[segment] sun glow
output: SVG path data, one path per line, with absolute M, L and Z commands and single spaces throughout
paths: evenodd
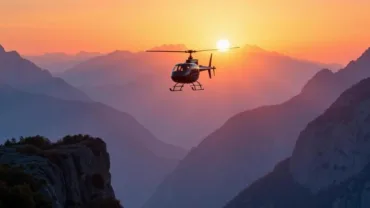
M 230 46 L 230 42 L 228 40 L 224 39 L 220 40 L 217 42 L 217 48 L 222 52 L 223 52 L 227 51 Z

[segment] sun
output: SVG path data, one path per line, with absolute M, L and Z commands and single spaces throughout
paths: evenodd
M 224 52 L 227 51 L 230 46 L 230 42 L 226 39 L 222 39 L 217 42 L 217 47 L 220 51 Z

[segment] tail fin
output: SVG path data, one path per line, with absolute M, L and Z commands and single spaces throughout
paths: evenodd
M 212 52 L 210 58 L 209 63 L 209 67 L 212 67 L 212 57 L 213 55 Z M 211 69 L 208 69 L 209 78 L 211 79 L 212 77 L 211 73 Z M 214 70 L 214 69 L 213 68 L 213 70 Z M 215 72 L 214 73 L 215 75 Z

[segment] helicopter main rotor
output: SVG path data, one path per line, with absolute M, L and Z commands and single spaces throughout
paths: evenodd
M 165 52 L 182 53 L 189 53 L 189 58 L 187 59 L 193 59 L 192 55 L 193 53 L 209 51 L 218 51 L 221 49 L 205 49 L 201 50 L 148 50 L 145 52 Z M 241 48 L 239 47 L 233 47 L 229 48 L 225 48 L 228 49 L 232 49 Z
M 185 63 L 176 64 L 172 71 L 171 78 L 176 84 L 169 90 L 172 91 L 182 91 L 182 87 L 186 84 L 192 84 L 192 90 L 205 90 L 202 86 L 198 81 L 200 72 L 207 71 L 211 79 L 211 71 L 212 69 L 215 76 L 215 68 L 212 64 L 212 58 L 213 54 L 211 53 L 209 64 L 208 66 L 203 66 L 198 64 L 198 59 L 193 59 L 192 54 L 195 53 L 209 51 L 221 51 L 238 48 L 240 47 L 230 47 L 228 48 L 213 49 L 193 50 L 148 50 L 145 52 L 158 52 L 181 53 L 189 53 L 189 56 Z

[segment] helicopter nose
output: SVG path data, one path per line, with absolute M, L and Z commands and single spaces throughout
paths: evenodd
M 174 82 L 184 82 L 186 81 L 188 77 L 187 72 L 181 71 L 176 71 L 172 73 L 171 77 Z

